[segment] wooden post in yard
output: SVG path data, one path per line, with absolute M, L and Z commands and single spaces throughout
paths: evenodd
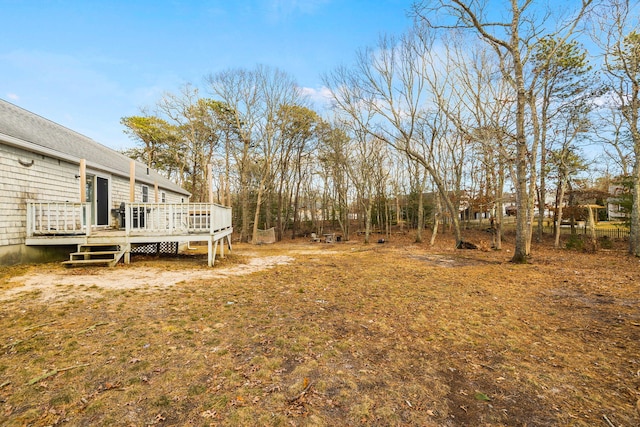
M 86 200 L 86 159 L 80 159 L 79 169 L 80 191 L 80 202 L 85 204 Z
M 135 200 L 135 162 L 134 160 L 130 160 L 130 194 L 129 201 L 133 203 Z
M 595 250 L 597 246 L 596 227 L 595 218 L 592 205 L 587 205 L 588 211 L 588 222 L 590 229 L 590 239 Z

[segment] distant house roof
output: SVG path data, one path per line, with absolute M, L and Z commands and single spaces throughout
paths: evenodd
M 41 154 L 79 164 L 80 159 L 85 159 L 89 167 L 127 178 L 129 178 L 130 158 L 87 137 L 8 102 L 0 98 L 0 140 L 8 144 Z M 189 196 L 190 193 L 153 170 L 148 170 L 145 164 L 136 161 L 136 181 L 142 182 L 152 185 L 156 183 L 161 188 Z

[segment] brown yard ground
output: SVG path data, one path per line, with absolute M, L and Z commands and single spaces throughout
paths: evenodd
M 451 239 L 443 235 L 434 249 L 403 236 L 382 244 L 353 241 L 330 244 L 296 241 L 263 246 L 235 245 L 233 254 L 208 269 L 203 249 L 175 258 L 133 257 L 133 263 L 112 268 L 66 269 L 56 264 L 0 268 L 0 426 L 130 426 L 362 426 L 640 426 L 640 260 L 626 256 L 622 242 L 597 253 L 534 247 L 530 265 L 509 264 L 513 238 L 508 238 L 503 251 L 453 250 Z M 477 242 L 487 236 L 477 235 L 469 239 Z

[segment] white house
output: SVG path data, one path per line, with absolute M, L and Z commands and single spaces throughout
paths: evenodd
M 609 186 L 608 191 L 611 196 L 607 201 L 607 213 L 609 221 L 621 221 L 627 218 L 627 213 L 621 205 L 619 198 L 627 191 L 623 185 L 618 184 L 614 184 Z
M 89 138 L 8 102 L 0 99 L 0 265 L 4 265 L 53 259 L 69 255 L 79 244 L 89 245 L 103 231 L 102 242 L 108 241 L 117 243 L 119 252 L 129 254 L 132 245 L 164 241 L 194 241 L 195 234 L 208 233 L 213 240 L 213 223 L 200 221 L 198 226 L 194 226 L 192 213 L 197 212 L 200 219 L 218 209 L 224 211 L 225 233 L 231 234 L 230 212 L 227 220 L 226 209 L 217 205 L 197 206 L 189 204 L 189 192 L 145 166 Z M 111 230 L 126 230 L 127 233 L 111 234 L 107 240 L 103 233 Z M 185 227 L 179 230 L 180 220 Z M 192 218 L 191 226 L 185 222 Z M 92 258 L 86 255 L 82 259 Z

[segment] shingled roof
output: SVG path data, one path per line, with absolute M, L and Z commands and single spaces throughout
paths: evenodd
M 85 159 L 88 166 L 127 178 L 129 178 L 130 158 L 87 137 L 4 100 L 0 99 L 0 141 L 31 151 L 68 161 L 72 163 L 79 163 L 80 159 Z M 148 170 L 145 164 L 136 161 L 136 181 L 142 182 L 152 185 L 157 182 L 158 187 L 189 196 L 190 193 L 153 170 Z

